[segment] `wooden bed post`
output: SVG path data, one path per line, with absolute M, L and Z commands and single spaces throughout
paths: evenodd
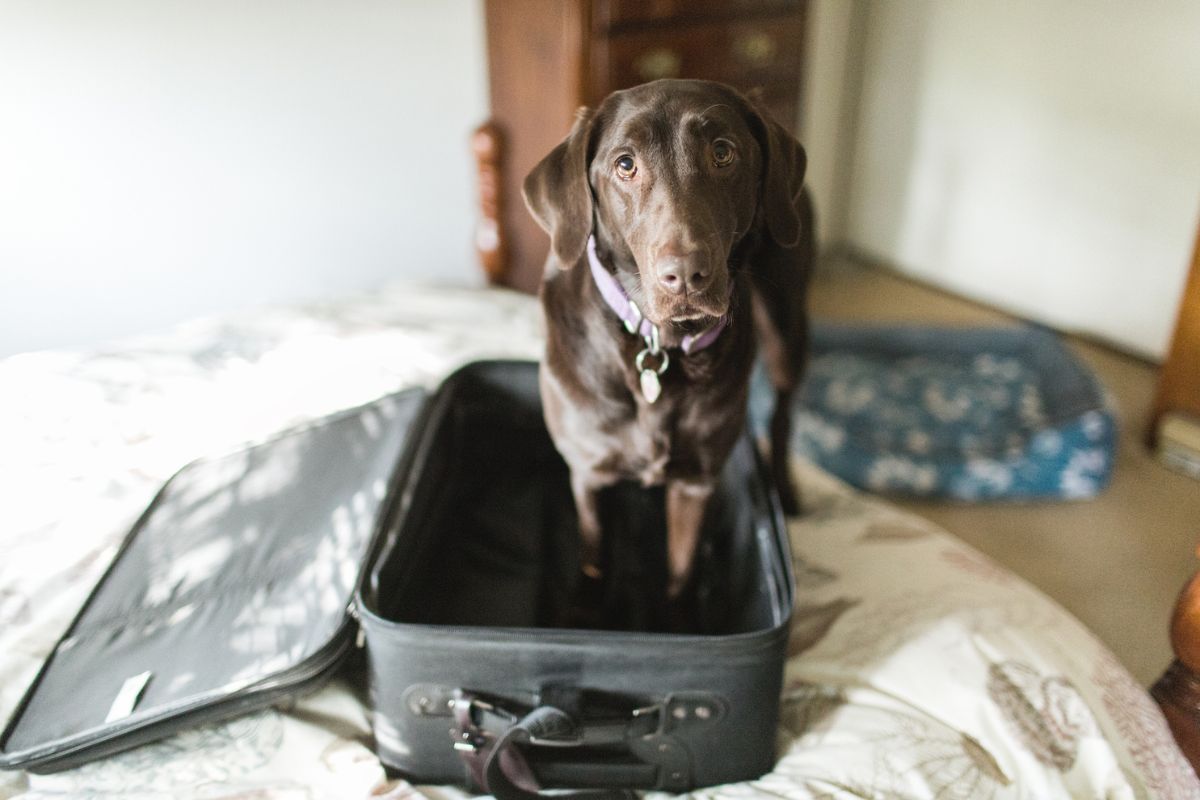
M 1151 689 L 1151 694 L 1163 711 L 1178 745 L 1196 772 L 1200 776 L 1200 573 L 1190 579 L 1180 594 L 1173 612 L 1170 627 L 1171 642 L 1176 658 Z
M 499 126 L 493 121 L 489 120 L 476 129 L 471 140 L 471 147 L 476 159 L 480 210 L 480 217 L 476 226 L 475 241 L 478 257 L 490 284 L 504 284 L 508 275 L 508 243 L 502 220 L 502 214 L 504 210 L 502 193 L 504 144 Z

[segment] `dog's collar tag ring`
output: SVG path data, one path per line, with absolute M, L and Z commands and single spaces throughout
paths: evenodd
M 639 352 L 635 359 L 635 368 L 639 374 L 640 386 L 643 395 L 647 402 L 653 404 L 660 397 L 662 389 L 659 376 L 665 372 L 669 366 L 670 362 L 668 353 L 659 346 L 658 328 L 654 325 L 650 336 L 645 337 L 647 347 Z M 647 355 L 661 358 L 660 363 L 656 369 L 647 368 L 645 363 Z

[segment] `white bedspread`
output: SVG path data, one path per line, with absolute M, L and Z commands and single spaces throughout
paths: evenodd
M 755 782 L 703 790 L 697 796 L 799 798 L 1199 798 L 1200 789 L 1151 700 L 1102 644 L 1072 617 L 1023 581 L 933 525 L 850 489 L 810 466 L 799 464 L 807 515 L 791 525 L 799 585 L 775 771 Z M 202 321 L 91 353 L 43 352 L 0 360 L 0 674 L 0 717 L 7 718 L 134 521 L 163 481 L 189 460 L 267 436 L 298 422 L 370 400 L 409 384 L 432 385 L 466 360 L 539 356 L 539 316 L 533 299 L 508 292 L 405 286 L 367 298 Z M 348 688 L 337 681 L 288 711 L 270 710 L 185 733 L 73 771 L 45 776 L 0 772 L 0 798 L 321 798 L 462 796 L 461 790 L 388 781 L 370 748 L 369 716 Z

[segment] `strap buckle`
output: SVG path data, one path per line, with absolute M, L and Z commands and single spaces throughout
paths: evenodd
M 656 731 L 661 730 L 665 721 L 665 705 L 661 702 L 657 702 L 651 705 L 634 709 L 631 713 L 633 720 L 639 720 L 644 717 L 655 716 L 651 730 Z
M 451 732 L 454 737 L 453 748 L 457 751 L 467 753 L 476 753 L 487 746 L 496 735 L 490 731 L 496 730 L 496 726 L 486 724 L 485 715 L 492 717 L 500 723 L 501 729 L 505 730 L 515 724 L 519 719 L 515 714 L 486 701 L 477 696 L 459 692 L 449 703 L 452 712 L 459 724 Z

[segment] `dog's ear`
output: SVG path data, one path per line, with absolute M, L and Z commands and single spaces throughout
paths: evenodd
M 760 206 L 769 233 L 776 243 L 785 248 L 793 247 L 800 241 L 802 223 L 798 208 L 804 180 L 807 159 L 804 149 L 792 134 L 772 118 L 763 107 L 759 98 L 751 94 L 750 105 L 764 160 Z
M 595 116 L 589 108 L 579 108 L 570 134 L 543 159 L 527 176 L 523 185 L 523 195 L 527 208 L 538 223 L 551 237 L 552 249 L 563 267 L 572 267 L 581 257 L 592 229 L 593 201 L 588 176 L 588 153 Z

